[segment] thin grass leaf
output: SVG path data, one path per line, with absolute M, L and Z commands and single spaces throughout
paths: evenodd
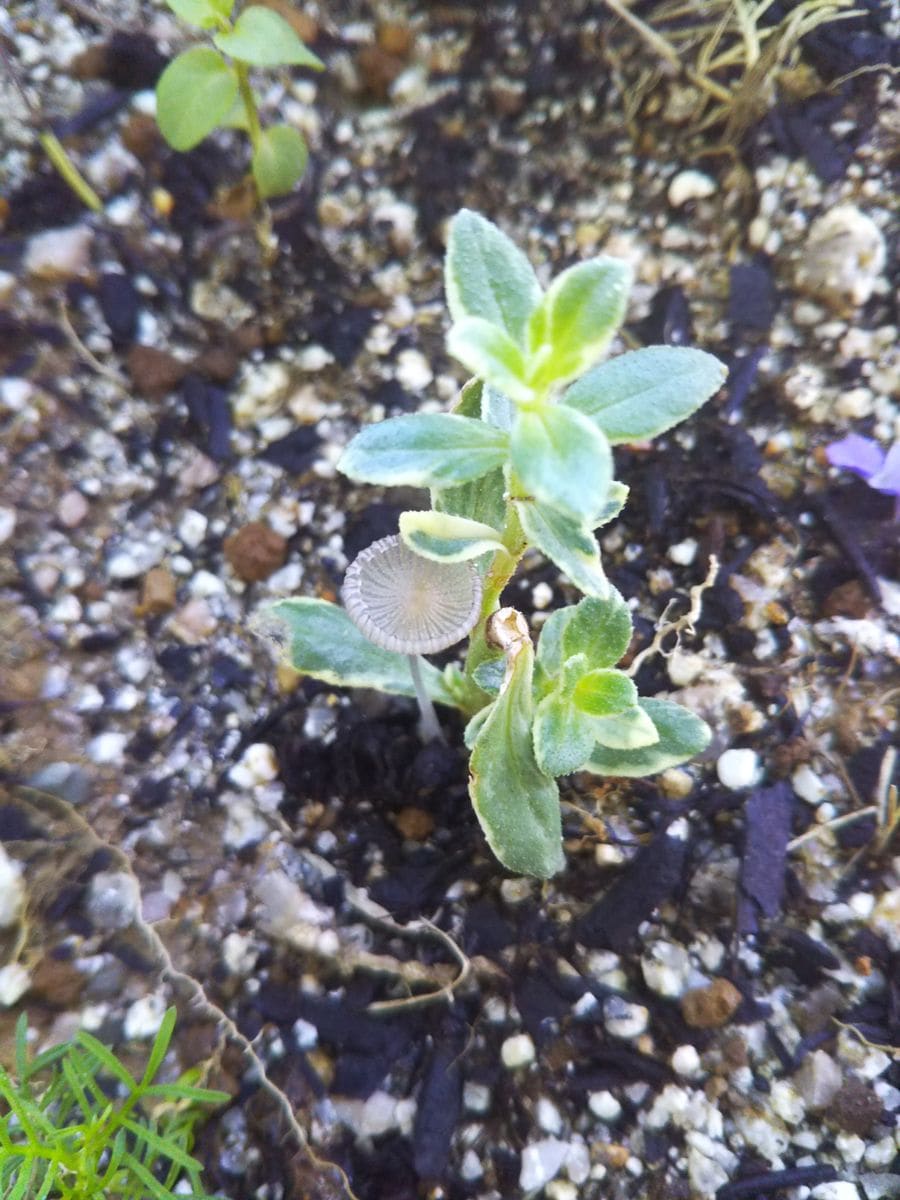
M 123 1158 L 123 1164 L 129 1168 L 152 1196 L 157 1200 L 172 1200 L 171 1192 L 162 1186 L 149 1170 L 130 1152 L 126 1152 Z
M 230 1102 L 233 1097 L 228 1093 L 212 1089 L 201 1088 L 179 1083 L 167 1083 L 150 1086 L 143 1090 L 143 1095 L 147 1097 L 157 1097 L 165 1100 L 176 1101 L 189 1101 L 200 1104 L 209 1104 L 218 1105 Z
M 48 1164 L 47 1172 L 35 1197 L 35 1200 L 46 1200 L 58 1177 L 60 1170 L 60 1165 L 58 1161 L 53 1161 Z
M 4 1200 L 20 1200 L 24 1197 L 34 1181 L 36 1172 L 40 1169 L 40 1165 L 36 1160 L 32 1160 L 31 1168 L 27 1175 L 23 1172 L 10 1192 L 4 1198 Z
M 177 1016 L 175 1006 L 170 1006 L 165 1013 L 153 1043 L 143 1075 L 139 1086 L 141 1089 L 150 1084 L 158 1071 L 164 1059 L 171 1041 Z
M 69 1043 L 63 1043 L 49 1048 L 37 1055 L 29 1062 L 25 1076 L 20 1076 L 23 1080 L 27 1077 L 28 1081 L 37 1074 L 50 1068 L 58 1061 L 66 1057 L 69 1049 Z
M 105 1188 L 114 1181 L 121 1165 L 123 1157 L 127 1149 L 127 1137 L 124 1129 L 119 1129 L 113 1141 L 110 1151 L 110 1156 L 101 1181 Z
M 24 1010 L 17 1019 L 15 1027 L 15 1065 L 19 1080 L 24 1082 L 28 1076 L 27 1028 L 28 1024 L 27 1014 Z
M 156 1157 L 161 1157 L 179 1165 L 183 1169 L 187 1169 L 196 1161 L 174 1142 L 152 1131 L 147 1125 L 126 1117 L 122 1122 L 122 1126 L 126 1129 Z M 144 1161 L 148 1163 L 152 1161 L 145 1153 Z
M 92 1106 L 79 1076 L 69 1057 L 64 1057 L 60 1065 L 62 1073 L 84 1117 L 88 1116 L 92 1110 Z
M 137 1083 L 124 1066 L 106 1046 L 84 1030 L 79 1030 L 74 1038 L 75 1042 L 103 1065 L 109 1073 L 113 1075 L 128 1088 L 131 1094 L 137 1089 Z

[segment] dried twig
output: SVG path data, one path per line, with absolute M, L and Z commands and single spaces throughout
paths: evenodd
M 670 602 L 657 623 L 654 637 L 651 643 L 636 656 L 625 673 L 631 677 L 635 676 L 645 660 L 656 653 L 668 658 L 678 646 L 682 632 L 693 634 L 696 622 L 701 614 L 703 593 L 714 584 L 719 568 L 719 563 L 717 557 L 711 554 L 707 574 L 704 580 L 690 589 L 690 608 L 682 617 L 669 621 L 669 614 L 672 607 L 677 601 Z M 663 642 L 674 634 L 676 643 L 669 649 L 664 649 Z

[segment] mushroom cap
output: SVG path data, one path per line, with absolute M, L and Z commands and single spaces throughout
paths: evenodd
M 347 569 L 342 595 L 348 615 L 366 637 L 381 648 L 406 654 L 429 654 L 448 648 L 466 636 L 478 619 L 482 594 L 481 580 L 472 562 L 439 563 L 412 552 L 397 534 L 376 541 L 360 553 Z

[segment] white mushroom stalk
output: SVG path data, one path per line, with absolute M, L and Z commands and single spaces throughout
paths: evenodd
M 420 731 L 425 740 L 443 739 L 433 704 L 425 689 L 421 668 L 421 656 L 446 649 L 463 639 L 478 621 L 482 597 L 481 579 L 471 562 L 439 563 L 412 552 L 397 534 L 377 541 L 360 553 L 347 570 L 342 594 L 347 613 L 362 633 L 376 646 L 407 655 L 421 715 Z

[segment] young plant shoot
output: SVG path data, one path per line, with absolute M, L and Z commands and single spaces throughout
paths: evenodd
M 711 733 L 703 721 L 671 700 L 639 697 L 632 677 L 617 667 L 633 636 L 629 607 L 604 574 L 594 532 L 621 512 L 629 490 L 613 478 L 613 445 L 653 438 L 688 417 L 719 389 L 727 372 L 718 360 L 701 350 L 661 346 L 640 349 L 597 364 L 624 318 L 632 272 L 626 262 L 602 256 L 564 270 L 545 292 L 527 259 L 497 227 L 474 212 L 462 210 L 451 223 L 446 262 L 446 290 L 452 323 L 447 348 L 472 374 L 451 413 L 405 415 L 364 428 L 349 444 L 338 465 L 354 481 L 430 488 L 431 509 L 401 514 L 399 537 L 376 542 L 348 569 L 344 608 L 313 598 L 286 599 L 270 607 L 283 627 L 289 661 L 296 670 L 334 685 L 365 687 L 421 698 L 424 730 L 433 729 L 432 703 L 456 706 L 469 718 L 464 740 L 471 751 L 470 796 L 487 840 L 500 862 L 511 871 L 548 878 L 564 866 L 558 777 L 579 770 L 614 776 L 646 776 L 683 762 L 705 748 Z M 585 596 L 579 603 L 551 613 L 534 647 L 525 619 L 511 608 L 500 609 L 500 596 L 528 549 L 543 552 Z M 444 648 L 469 635 L 466 663 L 439 671 L 418 656 Z
M 308 150 L 300 131 L 286 123 L 263 127 L 250 78 L 250 69 L 295 66 L 323 70 L 325 64 L 308 49 L 288 22 L 271 8 L 252 4 L 242 8 L 233 20 L 234 0 L 164 0 L 170 9 L 186 22 L 211 33 L 212 46 L 196 45 L 179 54 L 162 73 L 156 88 L 158 125 L 167 142 L 177 151 L 189 151 L 218 127 L 242 128 L 248 135 L 252 150 L 251 170 L 258 196 L 262 200 L 288 194 L 304 172 Z

